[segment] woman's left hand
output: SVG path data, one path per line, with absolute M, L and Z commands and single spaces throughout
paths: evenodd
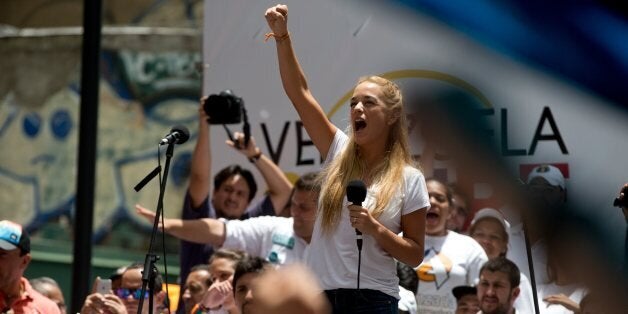
M 350 212 L 350 220 L 351 226 L 359 230 L 364 234 L 374 234 L 376 231 L 379 223 L 376 219 L 372 217 L 368 209 L 362 207 L 357 205 L 349 204 L 348 208 Z

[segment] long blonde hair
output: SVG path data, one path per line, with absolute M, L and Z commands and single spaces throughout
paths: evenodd
M 395 114 L 396 120 L 390 127 L 385 150 L 384 161 L 368 172 L 374 174 L 371 180 L 371 185 L 376 185 L 380 187 L 377 194 L 375 207 L 370 212 L 376 218 L 380 216 L 397 190 L 403 183 L 403 171 L 405 166 L 413 164 L 409 149 L 406 118 L 404 113 L 402 96 L 401 91 L 396 84 L 384 78 L 377 76 L 361 77 L 356 86 L 364 82 L 371 82 L 380 86 L 383 95 L 382 99 L 390 117 Z M 366 165 L 360 155 L 352 130 L 351 130 L 346 148 L 339 157 L 332 160 L 320 174 L 321 188 L 320 210 L 322 226 L 324 233 L 329 233 L 337 227 L 341 213 L 346 187 L 349 181 L 356 179 L 362 179 L 366 172 Z

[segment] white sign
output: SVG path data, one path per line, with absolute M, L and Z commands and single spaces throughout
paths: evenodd
M 406 8 L 371 1 L 296 0 L 284 2 L 289 6 L 289 27 L 293 44 L 314 95 L 335 124 L 342 129 L 347 128 L 348 110 L 348 96 L 360 76 L 371 74 L 383 75 L 404 85 L 422 86 L 427 89 L 454 86 L 474 96 L 485 108 L 493 110 L 488 117 L 492 124 L 494 137 L 501 145 L 501 153 L 523 176 L 532 164 L 547 163 L 559 165 L 567 177 L 568 195 L 582 197 L 617 236 L 617 243 L 623 241 L 625 223 L 620 210 L 611 206 L 623 182 L 628 182 L 628 166 L 625 159 L 628 154 L 628 118 L 626 113 L 598 98 L 558 78 L 490 50 L 444 24 Z M 228 1 L 206 1 L 203 51 L 205 67 L 203 94 L 217 93 L 225 89 L 231 89 L 245 100 L 253 135 L 264 153 L 272 157 L 285 172 L 295 176 L 304 172 L 319 169 L 321 160 L 281 86 L 273 40 L 264 43 L 264 34 L 269 31 L 263 14 L 275 2 L 263 1 L 232 0 Z M 234 162 L 249 163 L 229 149 L 217 149 L 227 137 L 222 127 L 213 127 L 212 132 L 214 172 Z M 475 197 L 490 197 L 490 191 L 484 190 Z M 416 143 L 415 152 L 420 153 L 420 143 Z M 435 167 L 447 167 L 436 162 Z

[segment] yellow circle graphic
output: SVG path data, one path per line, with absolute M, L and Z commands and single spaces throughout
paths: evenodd
M 475 97 L 487 108 L 492 108 L 493 106 L 485 95 L 475 87 L 466 81 L 452 75 L 441 72 L 429 70 L 411 69 L 401 70 L 388 72 L 378 75 L 384 78 L 388 79 L 392 81 L 399 79 L 410 78 L 424 78 L 431 79 L 448 83 L 460 88 L 468 92 Z M 327 115 L 330 119 L 350 98 L 353 91 L 351 90 L 346 93 L 330 110 Z

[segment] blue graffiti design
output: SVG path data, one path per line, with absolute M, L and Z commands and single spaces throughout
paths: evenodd
M 56 157 L 54 155 L 50 154 L 41 154 L 31 159 L 31 164 L 34 165 L 38 163 L 42 163 L 51 164 L 56 160 Z
M 26 136 L 31 138 L 35 138 L 38 134 L 41 128 L 42 120 L 41 116 L 37 113 L 33 112 L 33 113 L 26 114 L 23 119 L 23 130 Z
M 66 138 L 73 126 L 72 118 L 68 110 L 64 109 L 59 109 L 51 116 L 50 121 L 50 126 L 52 134 L 58 139 L 62 140 Z
M 173 184 L 180 187 L 186 183 L 190 173 L 190 168 L 192 156 L 191 152 L 182 152 L 177 158 L 176 156 L 172 166 L 172 170 L 171 175 Z
M 9 113 L 5 120 L 0 127 L 0 138 L 8 128 L 13 121 L 14 121 L 18 114 L 18 110 L 13 107 L 8 107 L 11 108 Z

